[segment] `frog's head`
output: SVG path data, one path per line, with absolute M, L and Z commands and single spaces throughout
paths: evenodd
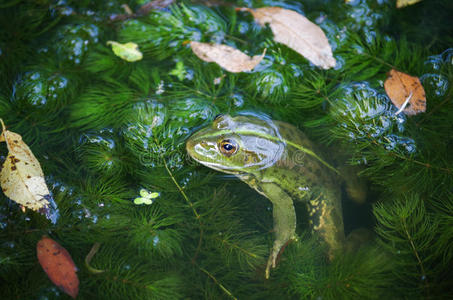
M 250 173 L 272 166 L 279 160 L 285 148 L 285 144 L 281 139 L 276 125 L 270 120 L 248 115 L 241 115 L 234 117 L 227 115 L 220 115 L 216 117 L 211 126 L 202 129 L 191 136 L 187 142 L 186 147 L 188 153 L 193 159 L 206 166 L 216 170 L 235 175 Z

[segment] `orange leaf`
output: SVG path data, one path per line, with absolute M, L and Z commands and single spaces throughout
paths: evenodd
M 426 98 L 424 89 L 418 77 L 411 76 L 405 73 L 392 69 L 389 73 L 387 78 L 384 83 L 384 87 L 387 94 L 395 106 L 406 113 L 408 115 L 414 115 L 426 111 Z
M 79 281 L 76 272 L 76 267 L 68 251 L 58 244 L 58 243 L 46 236 L 43 236 L 41 240 L 37 244 L 37 253 L 38 259 L 42 267 L 52 282 L 59 288 L 73 298 L 76 298 L 79 290 Z

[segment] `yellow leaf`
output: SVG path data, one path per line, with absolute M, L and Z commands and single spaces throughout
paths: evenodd
M 266 50 L 265 49 L 262 55 L 258 55 L 251 57 L 242 52 L 241 51 L 229 46 L 220 44 L 213 44 L 203 43 L 192 41 L 191 40 L 190 45 L 192 50 L 198 57 L 204 61 L 209 62 L 215 62 L 227 71 L 235 73 L 247 71 L 251 71 L 263 58 L 265 54 Z
M 22 205 L 27 208 L 37 211 L 46 211 L 49 207 L 50 194 L 44 179 L 44 175 L 41 168 L 40 164 L 27 145 L 23 142 L 22 138 L 19 134 L 6 130 L 2 120 L 0 119 L 3 130 L 0 138 L 0 142 L 6 142 L 9 153 L 2 167 L 0 175 L 0 181 L 2 189 L 5 195 L 12 200 Z
M 396 0 L 396 6 L 397 8 L 401 8 L 407 6 L 412 5 L 421 1 L 423 0 Z
M 111 45 L 112 46 L 112 50 L 116 56 L 120 57 L 120 58 L 129 62 L 133 62 L 141 60 L 143 56 L 141 52 L 138 49 L 138 45 L 132 42 L 130 42 L 123 44 L 113 41 L 107 41 L 107 45 Z
M 411 76 L 405 73 L 392 69 L 389 73 L 387 78 L 384 83 L 384 87 L 387 94 L 395 106 L 400 109 L 397 113 L 404 111 L 408 115 L 413 115 L 426 111 L 426 98 L 424 89 L 418 77 Z
M 333 57 L 331 48 L 325 35 L 321 28 L 300 14 L 294 11 L 277 7 L 265 7 L 256 9 L 244 8 L 239 9 L 250 12 L 258 23 L 263 26 L 268 23 L 274 35 L 274 40 L 285 45 L 299 53 L 315 65 L 325 69 L 333 68 L 336 64 L 336 60 Z

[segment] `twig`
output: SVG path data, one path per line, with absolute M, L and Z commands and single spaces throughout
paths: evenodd
M 99 242 L 95 242 L 85 259 L 85 264 L 87 268 L 91 273 L 95 274 L 99 274 L 105 272 L 105 270 L 96 269 L 90 266 L 90 263 L 92 259 L 99 249 L 101 244 Z

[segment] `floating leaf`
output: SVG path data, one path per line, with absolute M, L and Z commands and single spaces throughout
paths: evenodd
M 159 195 L 159 193 L 155 192 L 151 192 L 151 193 L 144 189 L 141 189 L 140 192 L 141 197 L 135 198 L 133 203 L 138 205 L 141 204 L 145 204 L 149 205 L 153 203 L 153 200 L 151 199 L 157 198 Z
M 41 240 L 37 244 L 37 256 L 40 264 L 52 282 L 59 288 L 73 298 L 76 298 L 79 288 L 79 281 L 76 273 L 77 269 L 68 251 L 53 240 L 46 236 L 43 236 Z
M 258 55 L 251 57 L 242 52 L 241 51 L 229 46 L 220 44 L 213 44 L 203 43 L 192 41 L 190 43 L 192 50 L 198 57 L 204 61 L 209 62 L 215 62 L 227 71 L 235 73 L 241 72 L 250 71 L 258 65 L 263 58 L 265 54 L 266 50 L 265 49 L 262 55 Z
M 404 111 L 408 115 L 413 115 L 426 111 L 426 98 L 424 89 L 418 77 L 411 76 L 405 73 L 392 69 L 389 73 L 387 78 L 384 83 L 384 87 L 387 94 L 395 106 L 400 109 L 397 113 Z
M 422 1 L 423 0 L 397 0 L 396 3 L 396 7 L 399 8 L 405 7 Z
M 111 45 L 113 50 L 114 54 L 122 59 L 127 61 L 129 62 L 133 62 L 141 60 L 143 56 L 141 52 L 138 49 L 138 45 L 132 42 L 130 42 L 123 44 L 113 41 L 107 41 L 107 45 Z
M 181 81 L 183 81 L 185 78 L 187 74 L 187 72 L 185 69 L 184 63 L 182 61 L 178 61 L 176 64 L 175 68 L 170 71 L 169 74 L 175 76 Z
M 331 48 L 325 35 L 321 28 L 300 14 L 294 11 L 277 7 L 265 7 L 257 9 L 241 8 L 239 9 L 250 12 L 258 23 L 263 26 L 268 23 L 274 35 L 274 40 L 285 45 L 299 53 L 315 65 L 325 69 L 333 68 L 337 63 L 333 57 Z
M 19 134 L 6 130 L 5 125 L 0 118 L 3 130 L 0 138 L 0 142 L 6 142 L 9 153 L 2 167 L 0 178 L 2 190 L 8 198 L 28 208 L 33 210 L 47 213 L 49 209 L 49 201 L 51 198 L 48 188 L 45 182 L 43 173 L 39 162 L 33 154 L 28 146 L 23 142 L 22 138 Z

